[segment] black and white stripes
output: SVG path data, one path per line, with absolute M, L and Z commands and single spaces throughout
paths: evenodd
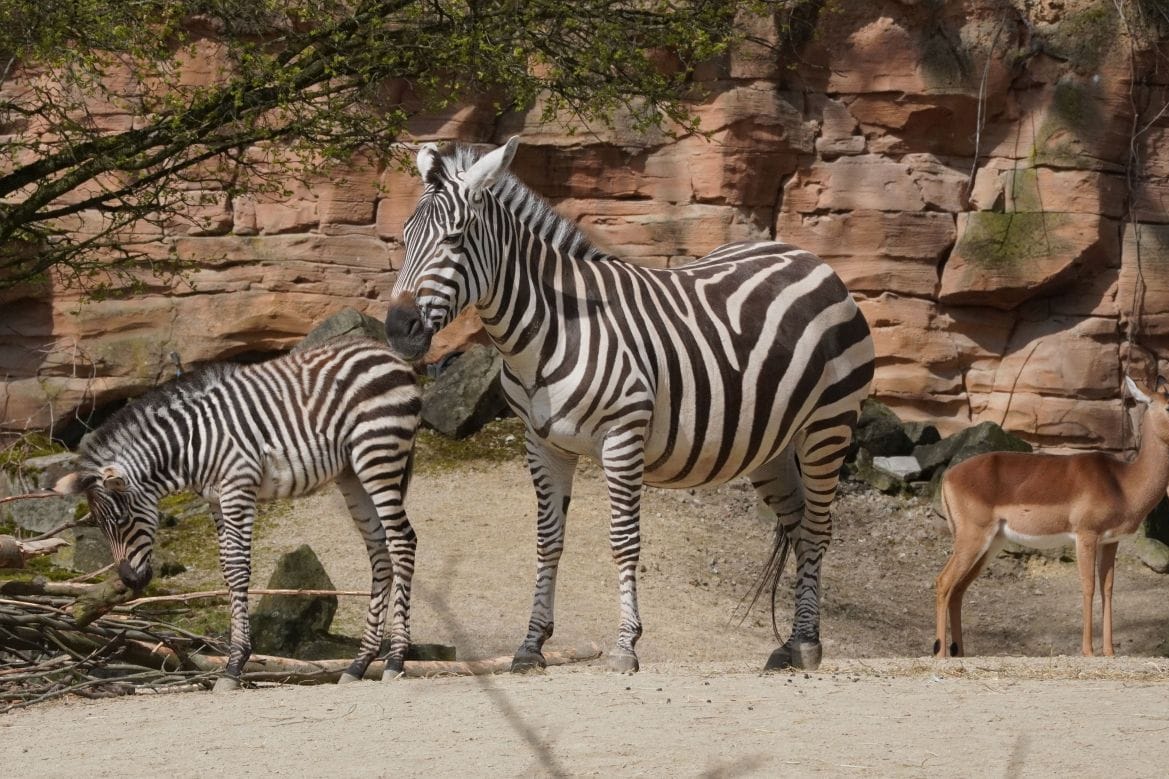
M 394 601 L 387 673 L 400 670 L 409 642 L 409 601 L 416 543 L 404 506 L 420 400 L 413 371 L 384 346 L 368 340 L 346 339 L 254 365 L 217 365 L 177 378 L 123 408 L 82 442 L 78 470 L 58 482 L 58 492 L 84 492 L 92 512 L 109 541 L 123 581 L 138 590 L 152 578 L 150 562 L 161 496 L 187 488 L 208 498 L 216 521 L 221 565 L 231 597 L 231 649 L 225 678 L 216 688 L 232 687 L 250 653 L 247 604 L 253 523 L 257 501 L 302 495 L 335 480 L 365 541 L 372 568 L 371 597 L 359 654 L 346 674 L 359 679 L 379 648 L 387 607 Z
M 619 571 L 621 623 L 611 663 L 617 669 L 636 669 L 635 642 L 642 631 L 635 598 L 642 486 L 687 487 L 719 483 L 745 473 L 778 517 L 780 546 L 792 542 L 798 557 L 796 609 L 792 638 L 773 655 L 768 665 L 815 665 L 819 656 L 819 569 L 830 538 L 829 509 L 860 407 L 872 381 L 874 356 L 868 326 L 836 273 L 809 252 L 770 241 L 725 245 L 698 262 L 676 269 L 643 268 L 605 254 L 506 171 L 517 145 L 514 140 L 483 156 L 461 145 L 444 152 L 424 145 L 417 158 L 426 189 L 405 228 L 406 260 L 398 278 L 386 327 L 392 346 L 409 359 L 423 353 L 432 335 L 465 307 L 475 305 L 504 360 L 504 390 L 514 410 L 527 424 L 528 459 L 537 493 L 539 519 L 537 589 L 528 634 L 516 657 L 516 667 L 542 664 L 541 645 L 552 632 L 554 588 L 575 464 L 580 456 L 596 457 L 604 468 L 611 500 L 611 546 Z

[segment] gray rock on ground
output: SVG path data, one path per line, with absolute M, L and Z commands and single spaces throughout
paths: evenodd
M 503 361 L 496 349 L 476 344 L 471 346 L 438 377 L 423 388 L 422 407 L 422 423 L 450 438 L 465 438 L 508 409 L 501 387 L 500 377 Z
M 361 336 L 385 343 L 384 323 L 352 308 L 346 307 L 323 321 L 307 334 L 291 351 L 295 352 L 323 344 L 333 340 L 350 336 Z
M 263 595 L 250 615 L 253 652 L 296 658 L 301 646 L 315 642 L 327 634 L 337 609 L 337 596 L 309 596 Z M 334 585 L 313 550 L 307 545 L 301 545 L 297 549 L 282 556 L 278 561 L 273 574 L 268 583 L 269 589 L 295 589 L 334 590 Z

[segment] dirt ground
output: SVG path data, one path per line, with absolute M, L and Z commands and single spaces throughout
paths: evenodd
M 739 617 L 770 549 L 772 525 L 756 515 L 750 488 L 737 482 L 711 491 L 649 491 L 645 499 L 640 597 L 645 633 L 638 647 L 643 671 L 633 676 L 607 673 L 600 662 L 550 668 L 544 674 L 242 690 L 228 695 L 195 693 L 47 704 L 0 717 L 0 767 L 10 776 L 201 776 L 214 773 L 301 776 L 679 775 L 1047 776 L 1060 774 L 1161 776 L 1169 759 L 1169 660 L 1154 655 L 1169 633 L 1168 583 L 1120 550 L 1115 603 L 1118 658 L 1079 658 L 1080 597 L 1073 561 L 1001 556 L 971 588 L 964 613 L 971 659 L 937 662 L 927 656 L 933 637 L 933 580 L 949 552 L 949 538 L 923 503 L 847 488 L 835 513 L 835 538 L 825 563 L 822 631 L 825 661 L 818 673 L 758 673 L 775 642 L 765 609 Z M 534 574 L 534 497 L 522 463 L 507 461 L 418 474 L 409 507 L 420 541 L 413 626 L 415 641 L 455 644 L 461 659 L 510 655 L 525 633 Z M 557 596 L 557 629 L 548 650 L 594 642 L 608 650 L 617 629 L 616 575 L 607 549 L 605 492 L 596 467 L 584 465 L 578 475 Z M 258 540 L 256 582 L 265 583 L 277 554 L 309 542 L 342 590 L 368 587 L 368 564 L 336 493 L 330 490 L 292 504 Z M 357 597 L 343 601 L 333 631 L 356 635 L 364 602 Z M 787 630 L 791 606 L 789 574 L 779 607 L 781 632 Z

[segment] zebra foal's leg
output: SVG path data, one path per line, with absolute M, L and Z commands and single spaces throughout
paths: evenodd
M 375 554 L 380 558 L 380 552 L 370 548 L 371 565 L 374 569 L 373 593 L 383 587 L 381 595 L 371 595 L 370 610 L 367 617 L 367 631 L 382 631 L 387 595 L 392 605 L 389 648 L 384 658 L 383 680 L 395 680 L 403 670 L 410 643 L 409 617 L 412 581 L 414 573 L 417 539 L 405 509 L 405 497 L 412 465 L 411 442 L 392 437 L 388 439 L 368 440 L 353 448 L 354 473 L 361 484 L 355 485 L 366 496 L 362 505 L 380 522 L 390 565 L 388 575 L 379 578 Z M 377 639 L 367 632 L 372 648 L 376 653 Z
M 215 682 L 212 692 L 222 692 L 238 688 L 240 675 L 251 654 L 250 625 L 248 611 L 248 592 L 251 570 L 251 548 L 255 509 L 255 493 L 237 491 L 221 496 L 218 501 L 211 501 L 212 512 L 215 519 L 219 546 L 220 565 L 229 594 L 231 619 L 228 661 L 223 674 Z
M 553 634 L 555 589 L 558 564 L 563 550 L 567 510 L 571 499 L 573 476 L 579 458 L 553 451 L 530 432 L 527 437 L 527 459 L 537 497 L 537 576 L 531 616 L 526 637 L 514 656 L 510 671 L 521 672 L 547 666 L 542 651 L 543 643 Z
M 376 507 L 356 476 L 350 469 L 337 477 L 337 484 L 345 500 L 352 518 L 364 541 L 371 567 L 371 593 L 364 627 L 357 657 L 339 679 L 339 684 L 361 680 L 380 647 L 386 611 L 389 601 L 394 573 L 384 528 L 378 517 Z

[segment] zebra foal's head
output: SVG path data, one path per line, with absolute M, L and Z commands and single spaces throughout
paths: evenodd
M 497 240 L 483 216 L 492 198 L 491 188 L 504 177 L 518 146 L 518 137 L 512 137 L 506 144 L 480 157 L 465 147 L 457 147 L 449 153 L 442 153 L 433 143 L 422 146 L 417 156 L 417 166 L 425 186 L 416 208 L 404 225 L 405 259 L 393 291 L 386 321 L 386 332 L 389 345 L 405 359 L 416 360 L 427 352 L 433 334 L 450 322 L 460 311 L 479 300 L 486 290 L 484 258 Z
M 88 467 L 83 465 L 81 469 L 62 477 L 53 488 L 58 493 L 85 496 L 91 513 L 109 544 L 121 580 L 133 590 L 139 591 L 146 587 L 153 575 L 150 559 L 154 536 L 158 523 L 157 496 L 136 488 L 124 470 L 118 466 Z

